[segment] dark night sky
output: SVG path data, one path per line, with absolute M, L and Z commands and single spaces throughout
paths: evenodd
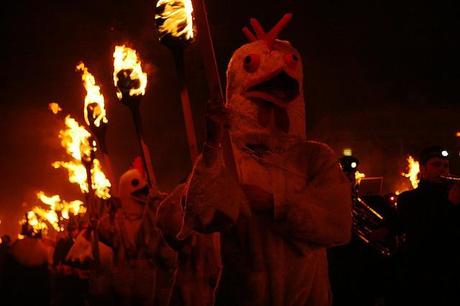
M 362 163 L 361 170 L 369 175 L 385 175 L 386 189 L 391 190 L 403 180 L 397 179 L 407 153 L 415 153 L 425 145 L 438 142 L 459 150 L 454 134 L 458 128 L 460 74 L 459 59 L 459 13 L 452 1 L 434 1 L 425 5 L 418 1 L 358 0 L 352 1 L 302 0 L 206 1 L 220 68 L 222 76 L 232 51 L 245 42 L 240 30 L 250 17 L 257 17 L 267 28 L 273 25 L 284 12 L 294 12 L 294 19 L 280 37 L 291 41 L 303 55 L 309 137 L 324 140 L 339 152 L 346 146 L 351 146 Z M 82 103 L 84 94 L 79 75 L 73 68 L 82 59 L 101 85 L 108 106 L 109 120 L 108 143 L 117 177 L 128 167 L 137 150 L 128 110 L 117 103 L 111 79 L 113 46 L 118 43 L 128 42 L 139 51 L 149 72 L 148 92 L 143 102 L 143 115 L 146 140 L 151 148 L 155 168 L 162 188 L 168 190 L 188 173 L 190 168 L 172 58 L 168 50 L 157 42 L 157 36 L 153 28 L 154 1 L 87 0 L 73 1 L 35 1 L 17 0 L 3 7 L 1 19 L 2 55 L 0 128 L 3 136 L 0 157 L 0 231 L 14 232 L 24 202 L 33 204 L 37 190 L 62 194 L 67 200 L 79 197 L 78 189 L 66 182 L 66 173 L 50 168 L 51 162 L 65 157 L 57 139 L 57 133 L 63 124 L 48 112 L 47 103 L 57 100 L 66 111 L 82 121 Z M 187 53 L 188 76 L 197 132 L 201 140 L 204 130 L 203 116 L 207 94 L 198 46 L 191 46 Z

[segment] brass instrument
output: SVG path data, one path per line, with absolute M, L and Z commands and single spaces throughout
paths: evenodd
M 363 243 L 370 246 L 376 250 L 382 255 L 386 257 L 392 256 L 395 252 L 398 244 L 397 238 L 395 237 L 388 238 L 382 241 L 378 241 L 371 238 L 372 233 L 376 230 L 385 226 L 385 218 L 379 213 L 371 207 L 357 195 L 353 200 L 353 210 L 352 208 L 353 221 L 352 230 L 354 235 Z
M 446 181 L 448 182 L 455 183 L 460 183 L 460 176 L 455 175 L 451 174 L 447 174 L 449 175 L 441 175 L 441 178 Z

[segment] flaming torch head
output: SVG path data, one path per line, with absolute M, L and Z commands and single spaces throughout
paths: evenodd
M 120 100 L 125 103 L 128 103 L 129 97 L 138 97 L 144 95 L 147 82 L 147 74 L 142 71 L 140 59 L 139 61 L 136 51 L 123 45 L 121 46 L 116 46 L 113 56 L 114 58 L 114 74 L 113 72 L 114 83 L 117 88 L 117 95 Z
M 109 189 L 112 186 L 102 171 L 99 161 L 94 158 L 96 148 L 94 141 L 91 140 L 91 134 L 73 118 L 68 115 L 65 119 L 66 129 L 60 131 L 59 136 L 61 140 L 61 146 L 65 148 L 67 152 L 73 159 L 70 162 L 60 161 L 55 162 L 51 165 L 55 168 L 64 168 L 68 170 L 69 174 L 69 181 L 79 185 L 82 192 L 85 193 L 89 192 L 88 179 L 88 172 L 84 165 L 91 167 L 90 171 L 92 176 L 91 181 L 91 185 L 95 192 L 97 197 L 104 199 L 110 198 Z
M 191 0 L 158 0 L 156 8 L 155 21 L 158 31 L 160 41 L 169 47 L 173 48 L 176 47 L 185 47 L 193 41 L 194 37 L 193 8 Z
M 82 76 L 82 80 L 87 93 L 85 98 L 84 115 L 85 120 L 88 125 L 92 128 L 96 127 L 105 126 L 108 122 L 106 115 L 105 105 L 103 96 L 100 92 L 100 87 L 96 83 L 94 76 L 90 73 L 82 61 L 76 68 L 78 70 L 83 72 Z

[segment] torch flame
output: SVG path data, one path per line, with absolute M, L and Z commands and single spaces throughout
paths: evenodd
M 46 221 L 47 222 L 52 226 L 54 230 L 59 231 L 61 231 L 61 228 L 59 224 L 59 219 L 56 212 L 52 210 L 46 210 L 40 207 L 33 207 L 32 211 L 36 217 L 42 219 L 42 221 Z M 35 226 L 31 224 L 33 227 Z
M 75 69 L 79 70 L 83 72 L 82 76 L 82 80 L 85 88 L 87 92 L 85 99 L 84 112 L 84 117 L 87 124 L 90 125 L 90 120 L 89 116 L 92 116 L 91 121 L 93 121 L 95 126 L 98 127 L 100 126 L 101 122 L 106 123 L 108 122 L 106 115 L 105 105 L 103 96 L 100 92 L 100 87 L 96 83 L 94 76 L 90 73 L 82 61 Z M 88 107 L 92 107 L 92 114 L 88 114 Z
M 64 230 L 63 224 L 64 220 L 68 220 L 71 212 L 74 215 L 83 215 L 86 211 L 82 201 L 77 200 L 69 202 L 61 200 L 59 195 L 48 196 L 43 192 L 37 192 L 37 197 L 42 203 L 46 205 L 46 208 L 38 206 L 33 207 L 30 211 L 27 212 L 27 221 L 23 218 L 20 222 L 20 224 L 24 224 L 27 222 L 31 226 L 33 233 L 41 233 L 46 234 L 50 225 L 55 231 L 60 232 Z
M 84 159 L 89 158 L 94 147 L 90 145 L 89 139 L 91 135 L 84 127 L 79 125 L 77 121 L 69 116 L 65 118 L 66 129 L 60 131 L 59 136 L 61 139 L 61 145 L 66 149 L 67 153 L 73 157 L 73 160 L 68 162 L 64 161 L 56 161 L 51 165 L 55 168 L 64 168 L 68 170 L 70 182 L 78 184 L 82 192 L 86 193 L 89 192 L 86 169 L 82 162 Z M 110 198 L 110 190 L 111 184 L 103 172 L 99 160 L 94 159 L 91 171 L 92 179 L 92 187 L 95 191 L 96 196 L 103 199 L 107 199 Z
M 81 162 L 73 161 L 68 162 L 62 161 L 57 161 L 51 164 L 55 169 L 62 168 L 67 169 L 69 178 L 69 182 L 77 184 L 80 186 L 81 192 L 86 193 L 88 192 L 88 187 L 86 181 L 86 170 L 82 163 Z
M 408 165 L 408 171 L 406 172 L 401 173 L 402 176 L 409 178 L 411 184 L 414 189 L 418 187 L 419 180 L 418 176 L 420 169 L 419 162 L 415 160 L 412 156 L 409 155 L 407 159 Z
M 46 196 L 43 192 L 38 192 L 37 196 L 44 204 L 48 205 L 50 210 L 57 212 L 60 212 L 62 219 L 69 219 L 70 212 L 74 215 L 84 214 L 86 212 L 86 208 L 83 205 L 83 201 L 76 200 L 69 202 L 61 200 L 60 195 L 54 195 L 50 197 Z
M 95 191 L 96 196 L 103 199 L 107 199 L 110 198 L 110 190 L 111 184 L 103 172 L 101 168 L 101 165 L 98 159 L 94 159 L 93 164 L 93 168 L 91 169 L 92 181 L 92 187 Z
M 114 81 L 116 88 L 119 80 L 118 75 L 119 72 L 124 70 L 129 72 L 129 78 L 132 80 L 138 80 L 140 85 L 136 88 L 131 88 L 128 95 L 133 96 L 144 95 L 147 82 L 147 74 L 142 71 L 141 63 L 137 56 L 136 51 L 124 45 L 120 46 L 116 46 L 113 56 L 114 58 L 114 71 L 113 75 Z M 118 98 L 121 99 L 122 98 L 122 94 L 118 88 L 117 93 Z
M 57 205 L 61 200 L 59 195 L 54 195 L 50 197 L 49 197 L 44 194 L 45 193 L 40 191 L 40 192 L 37 193 L 37 197 L 45 204 L 49 206 L 50 206 L 51 209 L 56 210 L 54 209 L 58 206 Z
M 159 0 L 157 3 L 157 10 L 162 7 L 162 12 L 155 15 L 155 19 L 159 25 L 158 29 L 160 36 L 160 38 L 168 34 L 170 34 L 175 37 L 182 37 L 186 40 L 192 40 L 194 35 L 193 28 L 193 8 L 191 0 Z
M 59 136 L 61 140 L 61 145 L 66 149 L 67 153 L 77 160 L 81 161 L 84 155 L 86 157 L 90 156 L 92 148 L 89 143 L 89 139 L 91 135 L 84 127 L 79 125 L 77 121 L 68 115 L 65 119 L 65 124 L 68 128 L 60 131 Z
M 362 179 L 367 176 L 365 174 L 358 171 L 356 171 L 355 174 L 355 179 L 357 184 L 360 184 Z
M 47 225 L 42 218 L 41 218 L 33 211 L 28 211 L 27 214 L 27 220 L 23 219 L 19 222 L 21 225 L 26 223 L 27 221 L 29 225 L 30 226 L 31 226 L 33 230 L 33 233 L 39 233 L 48 229 Z

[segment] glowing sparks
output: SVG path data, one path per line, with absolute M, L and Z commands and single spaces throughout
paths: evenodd
M 362 179 L 367 176 L 365 174 L 358 171 L 356 171 L 355 174 L 355 179 L 357 184 L 360 184 Z
M 159 0 L 157 3 L 157 10 L 159 13 L 154 16 L 158 25 L 158 30 L 161 38 L 166 35 L 169 34 L 173 36 L 182 38 L 186 40 L 190 40 L 194 38 L 193 25 L 193 8 L 191 0 Z
M 120 100 L 122 97 L 122 93 L 118 87 L 119 77 L 119 72 L 125 72 L 127 76 L 135 85 L 134 87 L 130 88 L 129 93 L 130 96 L 137 96 L 145 94 L 145 90 L 147 83 L 147 74 L 142 71 L 141 63 L 137 55 L 136 51 L 124 45 L 120 46 L 116 46 L 113 56 L 114 58 L 114 74 L 113 72 L 114 83 L 117 88 L 117 95 Z
M 414 189 L 418 187 L 419 180 L 418 175 L 420 171 L 420 169 L 419 162 L 415 160 L 412 156 L 408 156 L 407 160 L 408 164 L 407 169 L 409 170 L 406 172 L 401 173 L 402 176 L 409 178 L 411 184 Z
M 82 80 L 85 88 L 87 92 L 85 99 L 84 112 L 84 117 L 87 124 L 91 126 L 90 121 L 98 128 L 102 123 L 107 123 L 106 113 L 104 99 L 103 95 L 100 92 L 100 87 L 96 83 L 94 76 L 89 72 L 82 61 L 75 69 L 79 70 L 83 72 L 82 76 Z M 88 109 L 90 109 L 90 113 L 88 113 Z
M 62 111 L 62 109 L 59 105 L 58 103 L 54 102 L 48 104 L 49 109 L 51 110 L 53 114 L 57 114 L 58 112 Z

